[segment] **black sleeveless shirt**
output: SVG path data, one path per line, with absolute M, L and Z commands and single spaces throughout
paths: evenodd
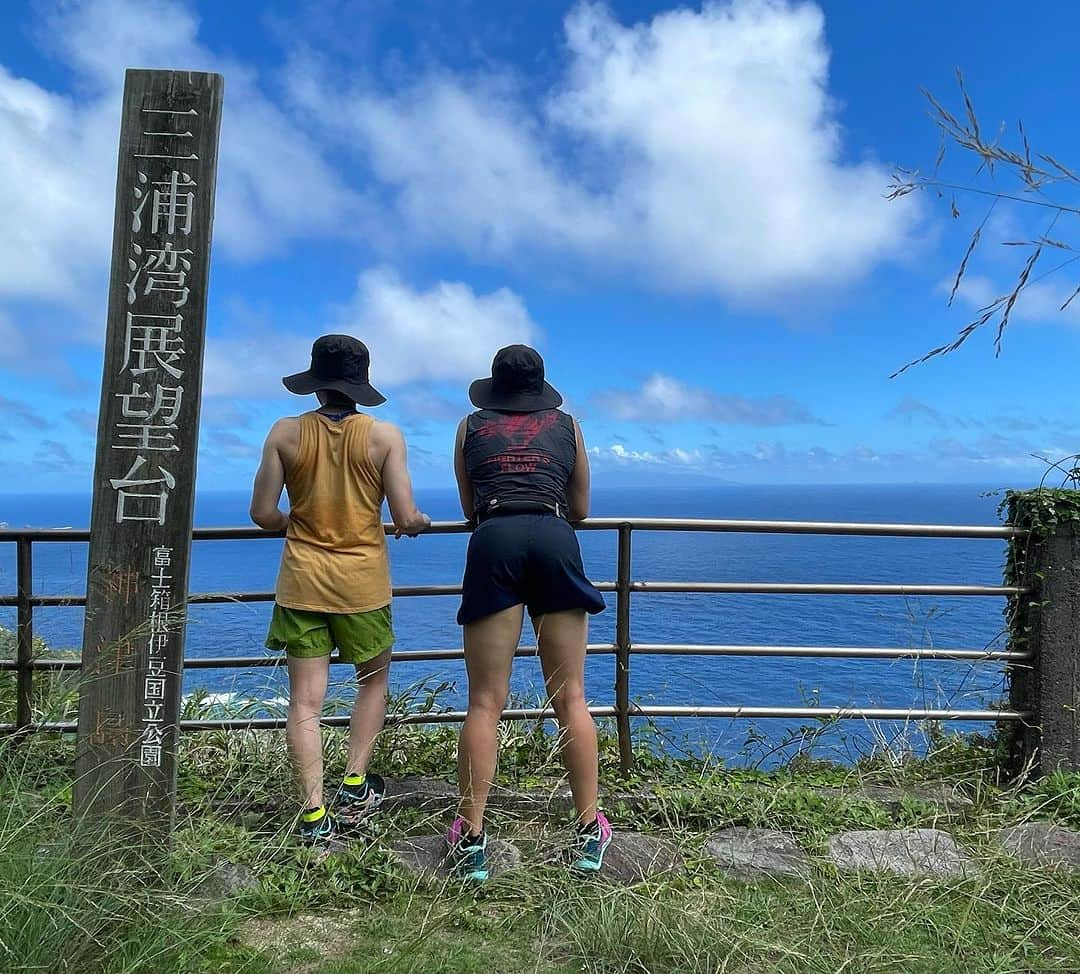
M 566 488 L 577 459 L 575 427 L 572 417 L 557 408 L 529 413 L 509 413 L 482 409 L 467 417 L 463 448 L 464 461 L 473 487 L 475 512 L 481 516 L 509 502 L 524 502 L 544 504 L 566 516 Z

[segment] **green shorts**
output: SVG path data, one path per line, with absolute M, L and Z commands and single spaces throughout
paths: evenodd
M 342 662 L 356 664 L 370 660 L 390 649 L 395 641 L 390 605 L 372 611 L 346 614 L 316 612 L 285 607 L 275 603 L 273 614 L 265 645 L 271 650 L 285 650 L 288 655 L 300 658 L 328 657 L 337 647 Z

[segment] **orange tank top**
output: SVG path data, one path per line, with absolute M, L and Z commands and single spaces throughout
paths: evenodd
M 290 517 L 276 589 L 276 601 L 284 607 L 328 613 L 358 613 L 382 608 L 392 601 L 387 545 L 380 515 L 384 496 L 381 472 L 370 460 L 368 446 L 373 419 L 361 413 L 338 422 L 314 411 L 300 415 L 300 443 L 296 458 L 286 471 L 286 488 L 290 502 Z

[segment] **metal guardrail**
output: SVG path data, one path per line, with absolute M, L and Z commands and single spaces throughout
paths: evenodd
M 599 590 L 616 594 L 616 636 L 614 644 L 591 644 L 588 653 L 616 656 L 615 706 L 589 708 L 595 716 L 615 717 L 624 770 L 632 765 L 631 718 L 656 717 L 1023 721 L 1033 716 L 1028 711 L 971 709 L 729 706 L 637 706 L 630 701 L 631 658 L 636 655 L 687 655 L 1025 662 L 1032 658 L 1030 653 L 979 649 L 673 644 L 633 644 L 630 632 L 631 594 L 635 593 L 760 594 L 979 597 L 1022 596 L 1028 590 L 1013 586 L 911 584 L 639 581 L 632 578 L 632 535 L 634 531 L 677 531 L 924 538 L 1011 539 L 1025 536 L 1016 528 L 993 526 L 637 518 L 593 518 L 576 525 L 579 530 L 617 532 L 617 580 L 597 582 Z M 33 655 L 33 610 L 38 607 L 84 606 L 85 596 L 35 595 L 32 589 L 33 544 L 89 541 L 87 530 L 0 530 L 0 543 L 16 544 L 17 593 L 0 595 L 0 605 L 17 608 L 17 651 L 15 660 L 0 661 L 0 671 L 16 672 L 16 721 L 0 725 L 0 732 L 74 731 L 74 723 L 32 723 L 32 674 L 79 669 L 79 660 L 34 660 Z M 226 656 L 184 660 L 185 669 L 257 667 L 281 665 L 278 656 Z M 195 529 L 193 541 L 255 540 L 283 536 L 247 527 Z M 284 726 L 282 718 L 182 721 L 182 729 L 274 728 Z M 273 592 L 192 593 L 190 604 L 272 602 Z M 395 662 L 462 660 L 461 648 L 394 652 Z M 392 714 L 389 723 L 444 723 L 464 720 L 464 711 Z M 394 597 L 452 596 L 461 593 L 458 585 L 396 586 Z M 470 531 L 465 522 L 436 522 L 427 534 L 461 534 Z M 551 715 L 550 709 L 505 710 L 505 719 L 540 719 Z M 328 726 L 345 726 L 348 717 L 326 717 Z M 534 655 L 536 648 L 522 648 L 517 656 Z

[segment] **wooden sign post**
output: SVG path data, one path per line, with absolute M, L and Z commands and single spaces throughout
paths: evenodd
M 74 799 L 76 816 L 119 814 L 152 832 L 170 832 L 175 809 L 176 761 L 209 265 L 223 80 L 220 75 L 173 71 L 128 70 L 124 90 L 111 273 L 95 471 L 80 692 Z

